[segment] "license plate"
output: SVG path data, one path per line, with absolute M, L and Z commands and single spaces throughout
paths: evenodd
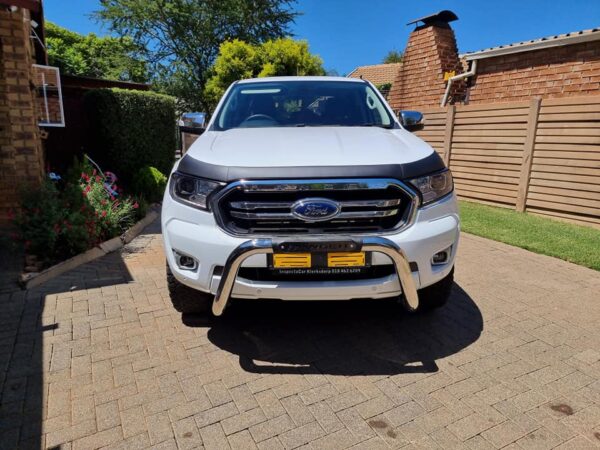
M 313 262 L 315 267 L 341 268 L 350 267 L 364 267 L 366 264 L 366 257 L 365 252 L 329 252 L 325 254 L 297 253 L 277 253 L 273 254 L 272 267 L 276 269 L 301 268 L 309 268 L 313 267 Z
M 277 269 L 284 268 L 310 268 L 312 264 L 312 258 L 310 253 L 282 253 L 278 254 L 273 254 L 273 267 Z
M 365 266 L 366 260 L 365 252 L 336 252 L 332 253 L 327 253 L 327 267 L 361 267 Z

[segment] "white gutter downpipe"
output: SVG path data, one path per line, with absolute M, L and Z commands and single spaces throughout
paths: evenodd
M 468 71 L 454 76 L 449 78 L 448 82 L 443 98 L 441 102 L 441 107 L 445 107 L 450 91 L 453 82 L 461 80 L 476 75 L 477 64 L 477 60 L 472 61 L 471 69 Z

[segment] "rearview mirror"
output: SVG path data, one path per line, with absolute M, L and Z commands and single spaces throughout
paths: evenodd
M 198 135 L 202 134 L 205 130 L 206 120 L 206 114 L 202 112 L 186 112 L 188 113 L 183 113 L 179 121 L 179 127 L 181 132 L 191 134 Z
M 409 131 L 415 131 L 423 129 L 424 125 L 424 117 L 422 113 L 417 111 L 407 110 L 403 110 L 398 112 L 398 117 L 403 127 Z

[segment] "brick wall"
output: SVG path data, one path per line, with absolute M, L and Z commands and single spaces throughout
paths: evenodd
M 462 69 L 458 54 L 454 32 L 449 25 L 430 25 L 416 28 L 411 34 L 404 53 L 403 63 L 387 99 L 393 109 L 416 109 L 426 107 L 439 106 L 445 90 L 444 72 L 453 71 L 460 73 Z M 458 84 L 454 89 L 461 89 L 462 85 Z
M 29 11 L 21 9 L 12 13 L 1 7 L 0 12 L 0 223 L 7 222 L 8 210 L 17 206 L 19 187 L 25 183 L 39 184 L 43 176 L 43 153 L 39 129 L 37 125 L 34 102 L 34 93 L 31 88 L 33 59 L 29 35 Z
M 526 100 L 532 97 L 549 98 L 590 95 L 600 95 L 600 41 L 589 42 L 483 59 L 478 61 L 477 75 L 469 91 L 469 104 Z

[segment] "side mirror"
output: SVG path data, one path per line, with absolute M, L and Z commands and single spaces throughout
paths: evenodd
M 186 112 L 188 113 L 183 113 L 179 121 L 179 127 L 181 132 L 191 134 L 198 135 L 202 134 L 205 130 L 206 120 L 206 114 L 202 112 Z
M 409 131 L 415 131 L 423 129 L 424 125 L 424 117 L 422 113 L 417 111 L 403 110 L 398 112 L 398 117 L 403 127 Z

